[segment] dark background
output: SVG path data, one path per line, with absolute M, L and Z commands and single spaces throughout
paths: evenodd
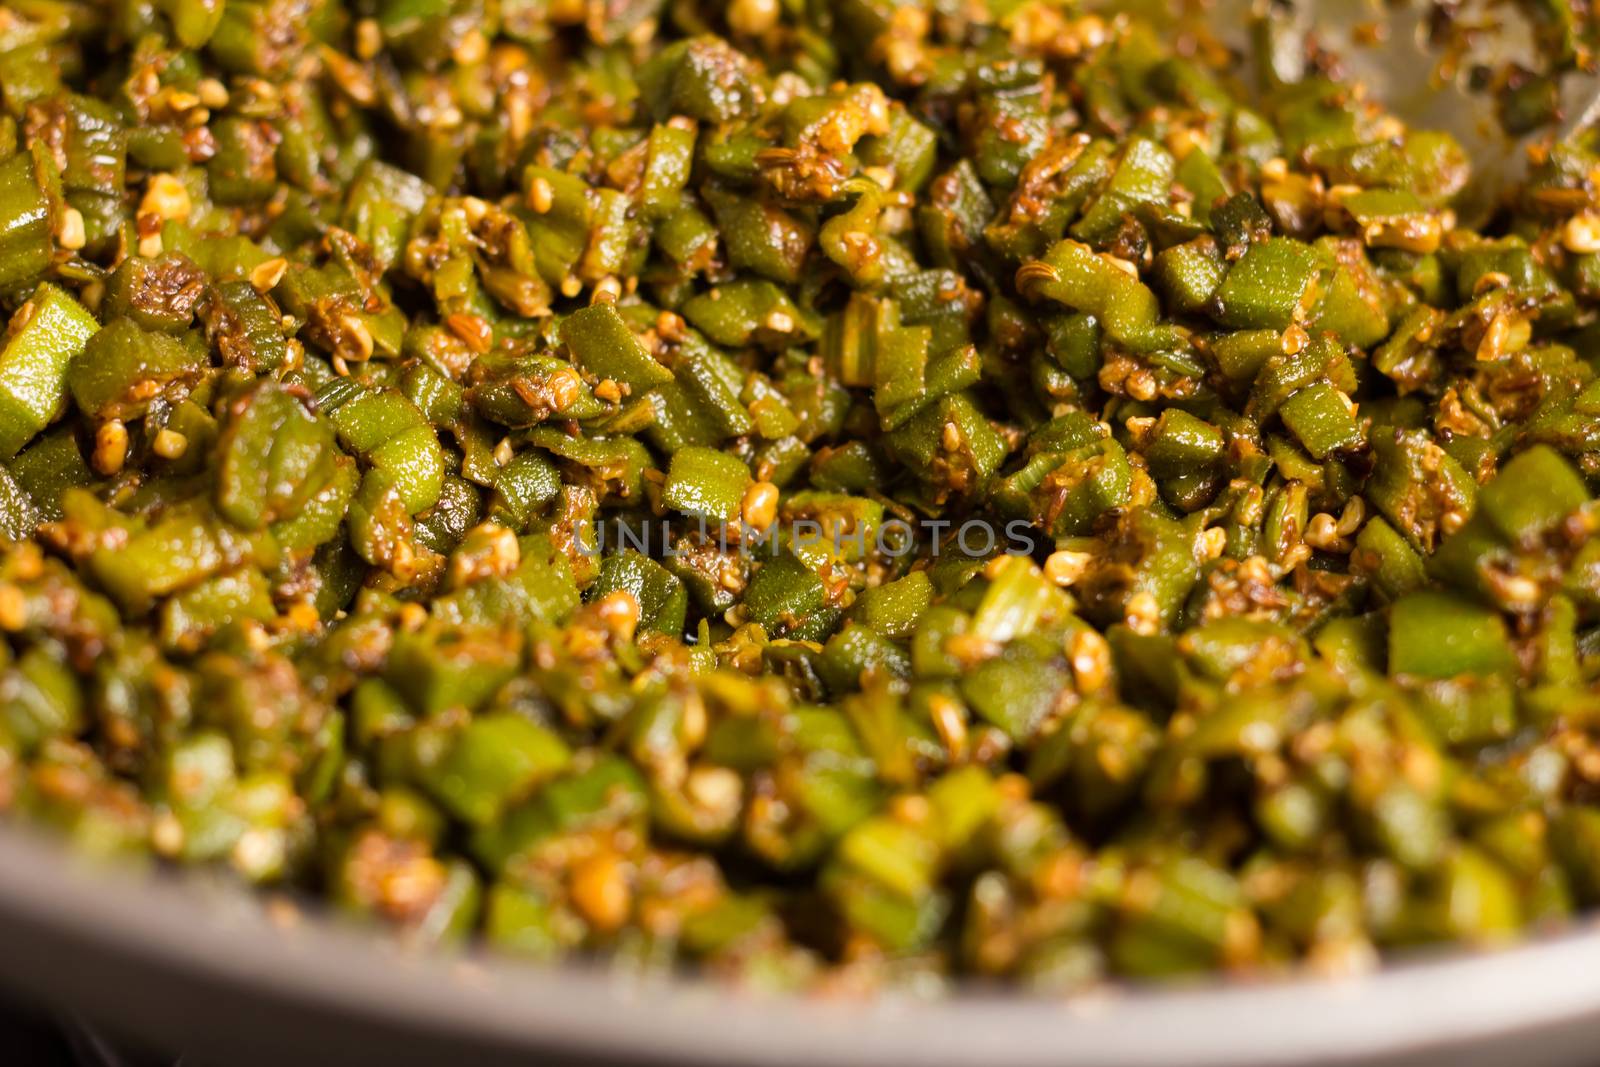
M 8 996 L 0 996 L 0 1062 L 15 1067 L 201 1067 L 189 1059 L 158 1056 L 115 1042 L 81 1020 L 26 1003 L 17 1002 Z

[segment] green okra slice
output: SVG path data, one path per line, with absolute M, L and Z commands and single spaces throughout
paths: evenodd
M 11 318 L 0 350 L 0 457 L 9 458 L 55 419 L 65 399 L 68 368 L 99 328 L 90 313 L 62 288 L 44 282 Z

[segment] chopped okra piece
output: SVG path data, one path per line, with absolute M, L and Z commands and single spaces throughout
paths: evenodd
M 44 282 L 13 315 L 0 344 L 0 457 L 10 458 L 55 418 L 65 396 L 68 368 L 99 328 L 93 316 L 69 293 L 55 285 Z
M 505 807 L 563 769 L 571 759 L 571 752 L 559 735 L 514 713 L 505 712 L 482 715 L 470 722 L 450 744 L 448 753 L 427 768 L 425 784 L 446 808 L 473 825 L 491 823 Z
M 719 523 L 732 522 L 740 516 L 745 498 L 753 483 L 747 465 L 735 456 L 709 448 L 693 447 L 679 450 L 674 455 L 663 487 L 662 498 L 664 503 L 678 511 Z
M 1500 615 L 1450 595 L 1420 591 L 1397 601 L 1390 614 L 1389 669 L 1392 674 L 1433 678 L 1448 678 L 1465 673 L 1491 673 L 1508 669 L 1514 664 L 1508 632 Z
M 1318 460 L 1325 459 L 1332 453 L 1357 448 L 1364 440 L 1361 428 L 1350 411 L 1347 399 L 1329 382 L 1319 382 L 1297 392 L 1284 402 L 1279 411 L 1280 416 L 1310 454 Z
M 53 230 L 60 225 L 60 178 L 50 155 L 41 143 L 37 149 L 0 153 L 0 175 L 0 291 L 17 289 L 36 280 L 49 267 L 53 254 Z
M 1291 239 L 1275 237 L 1252 246 L 1229 271 L 1215 294 L 1216 318 L 1223 327 L 1238 330 L 1261 329 L 1282 330 L 1294 321 L 1297 311 L 1307 304 L 1323 266 L 1315 249 Z
M 601 305 L 577 311 L 561 325 L 561 335 L 571 352 L 574 365 L 594 379 L 611 381 L 639 392 L 672 380 L 671 372 L 654 360 L 612 307 Z

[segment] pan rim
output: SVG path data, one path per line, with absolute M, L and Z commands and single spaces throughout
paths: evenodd
M 316 914 L 303 915 L 287 928 L 272 921 L 255 895 L 234 884 L 171 871 L 107 869 L 26 828 L 0 826 L 0 922 L 78 946 L 65 952 L 117 951 L 194 978 L 232 996 L 271 996 L 293 1008 L 333 1012 L 370 1026 L 390 1024 L 466 1045 L 679 1063 L 1040 1064 L 1196 1064 L 1347 1063 L 1454 1050 L 1560 1027 L 1600 1022 L 1600 927 L 1592 922 L 1491 952 L 1445 951 L 1407 958 L 1349 980 L 1290 975 L 1253 982 L 1213 982 L 1175 989 L 1139 989 L 1068 999 L 964 989 L 931 999 L 887 995 L 863 1004 L 738 992 L 696 977 L 644 978 L 593 965 L 536 965 L 502 956 L 411 951 L 383 936 Z M 25 961 L 0 952 L 0 972 L 19 970 Z M 26 974 L 0 973 L 14 983 L 27 983 Z

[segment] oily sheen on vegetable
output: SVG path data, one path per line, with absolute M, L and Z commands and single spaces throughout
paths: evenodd
M 1198 972 L 1348 971 L 1423 942 L 1491 943 L 1575 921 L 1600 893 L 1600 160 L 1593 135 L 1540 144 L 1479 231 L 1455 215 L 1472 163 L 1450 135 L 1407 128 L 1320 55 L 1300 82 L 1253 84 L 1204 27 L 1089 14 L 1069 2 L 830 0 L 10 0 L 0 18 L 0 785 L 0 810 L 94 852 L 232 870 L 241 880 L 394 927 L 419 943 L 474 943 L 544 960 L 592 955 L 767 988 L 864 990 L 982 978 L 1055 991 Z M 1567 5 L 1540 5 L 1543 31 L 1572 57 L 1587 47 Z

